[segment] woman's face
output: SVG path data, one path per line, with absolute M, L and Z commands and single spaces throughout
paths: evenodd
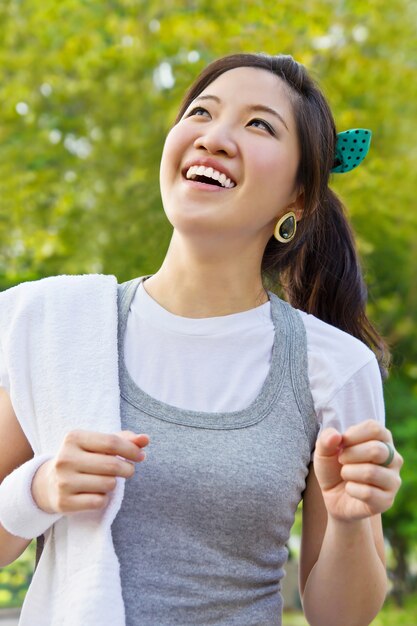
M 301 197 L 294 184 L 299 160 L 299 148 L 292 108 L 285 83 L 273 74 L 263 69 L 243 67 L 227 71 L 210 84 L 189 106 L 181 119 L 168 134 L 162 155 L 160 177 L 162 199 L 167 216 L 176 230 L 188 235 L 215 235 L 220 238 L 238 237 L 245 240 L 256 238 L 264 246 L 272 234 L 277 219 L 288 210 L 298 209 Z

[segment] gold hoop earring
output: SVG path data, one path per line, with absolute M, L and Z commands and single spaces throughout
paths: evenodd
M 290 242 L 294 237 L 296 233 L 297 226 L 296 217 L 295 213 L 291 211 L 283 215 L 277 223 L 274 232 L 274 236 L 279 242 L 286 243 Z

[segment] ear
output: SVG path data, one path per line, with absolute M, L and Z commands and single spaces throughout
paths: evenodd
M 295 214 L 297 222 L 301 220 L 303 216 L 304 206 L 304 193 L 302 190 L 298 195 L 295 201 L 288 206 L 288 210 L 293 211 Z

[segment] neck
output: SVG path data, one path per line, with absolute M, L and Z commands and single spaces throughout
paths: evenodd
M 200 248 L 184 244 L 175 233 L 164 261 L 159 271 L 146 281 L 145 288 L 149 295 L 168 311 L 184 317 L 197 318 L 211 317 L 227 315 L 251 309 L 267 302 L 268 296 L 262 284 L 260 269 L 261 259 L 252 251 L 246 250 L 240 254 L 235 250 L 224 251 L 211 250 L 210 254 Z

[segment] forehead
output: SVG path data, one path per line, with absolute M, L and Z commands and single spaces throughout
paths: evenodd
M 259 104 L 271 107 L 277 109 L 281 113 L 285 112 L 292 118 L 292 105 L 288 86 L 282 79 L 265 69 L 249 67 L 239 67 L 227 71 L 222 74 L 212 82 L 200 93 L 198 97 L 205 95 L 215 95 L 223 102 L 242 106 L 243 107 Z

